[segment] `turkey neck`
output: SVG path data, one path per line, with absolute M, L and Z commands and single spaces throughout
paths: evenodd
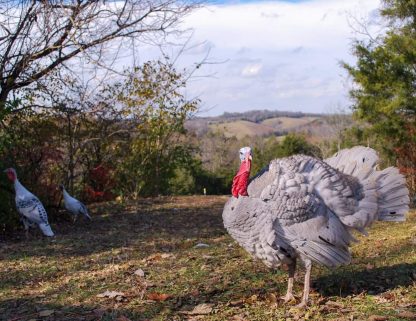
M 19 182 L 20 181 L 16 178 L 14 182 L 14 186 L 16 194 L 16 196 L 24 196 L 24 194 L 32 194 Z
M 63 190 L 62 189 L 64 197 L 66 197 L 70 196 L 66 190 L 64 187 Z

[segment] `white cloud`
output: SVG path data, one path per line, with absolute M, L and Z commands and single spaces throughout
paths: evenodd
M 250 64 L 244 67 L 242 71 L 241 70 L 241 75 L 244 77 L 250 77 L 257 76 L 261 70 L 262 69 L 262 65 L 261 63 L 257 63 L 255 64 Z
M 286 110 L 290 109 L 308 112 L 325 112 L 330 105 L 340 104 L 345 106 L 349 105 L 347 97 L 348 90 L 345 86 L 346 72 L 338 65 L 341 60 L 351 62 L 355 61 L 350 52 L 352 39 L 358 35 L 351 29 L 349 15 L 359 18 L 376 17 L 375 11 L 380 5 L 379 0 L 311 0 L 297 3 L 280 1 L 210 6 L 201 9 L 191 14 L 184 23 L 185 27 L 194 28 L 193 43 L 198 44 L 188 54 L 181 57 L 181 66 L 190 65 L 203 57 L 209 47 L 211 60 L 223 63 L 206 65 L 201 72 L 205 74 L 212 74 L 216 77 L 205 77 L 189 83 L 188 94 L 192 96 L 198 95 L 206 107 L 213 107 L 208 114 L 219 114 L 225 111 L 242 111 L 257 108 L 265 108 Z

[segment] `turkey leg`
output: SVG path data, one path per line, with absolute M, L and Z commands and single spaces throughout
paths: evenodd
M 310 288 L 310 279 L 312 263 L 310 260 L 307 259 L 304 261 L 306 270 L 304 284 L 304 290 L 301 303 L 297 306 L 300 308 L 307 306 L 309 296 Z
M 293 291 L 294 278 L 296 267 L 296 260 L 295 258 L 291 264 L 288 264 L 288 273 L 289 277 L 288 280 L 287 292 L 285 296 L 283 297 L 280 298 L 283 299 L 285 303 L 287 303 L 293 300 L 294 300 Z

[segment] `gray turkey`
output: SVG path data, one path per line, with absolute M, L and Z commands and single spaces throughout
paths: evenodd
M 66 190 L 62 184 L 61 183 L 60 188 L 63 194 L 65 208 L 73 215 L 74 215 L 74 222 L 75 222 L 79 214 L 85 217 L 90 220 L 91 220 L 91 218 L 88 212 L 88 210 L 84 204 L 75 198 L 70 195 Z
M 54 236 L 54 234 L 48 222 L 47 213 L 39 199 L 25 188 L 19 181 L 17 177 L 16 171 L 12 168 L 5 169 L 5 171 L 10 181 L 14 183 L 16 208 L 20 215 L 25 228 L 26 236 L 28 236 L 28 232 L 30 227 L 32 227 L 36 224 L 40 228 L 44 235 L 49 237 Z
M 350 263 L 351 258 L 349 247 L 354 240 L 351 232 L 356 229 L 362 233 L 375 221 L 404 221 L 408 210 L 409 200 L 405 179 L 396 168 L 390 167 L 383 170 L 376 170 L 378 155 L 372 148 L 358 146 L 353 148 L 341 150 L 332 157 L 324 160 L 302 155 L 273 160 L 247 184 L 251 163 L 251 148 L 240 149 L 241 167 L 233 181 L 233 195 L 227 202 L 223 211 L 223 223 L 230 235 L 246 250 L 254 257 L 259 259 L 272 269 L 284 264 L 288 266 L 289 275 L 287 293 L 283 298 L 286 302 L 294 299 L 292 291 L 297 260 L 304 263 L 306 269 L 303 295 L 300 306 L 304 306 L 308 303 L 312 262 L 331 268 Z

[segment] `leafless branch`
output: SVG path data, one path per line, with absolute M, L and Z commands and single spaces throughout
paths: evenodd
M 127 39 L 133 39 L 136 44 L 154 38 L 163 37 L 176 30 L 179 21 L 199 4 L 193 2 L 189 4 L 176 0 L 132 0 L 116 1 L 92 0 L 55 0 L 49 1 L 22 0 L 18 1 L 5 1 L 0 10 L 0 108 L 3 108 L 10 92 L 30 85 L 77 56 L 83 56 L 101 67 L 106 67 L 102 52 L 104 43 L 109 45 L 119 38 L 119 43 Z

